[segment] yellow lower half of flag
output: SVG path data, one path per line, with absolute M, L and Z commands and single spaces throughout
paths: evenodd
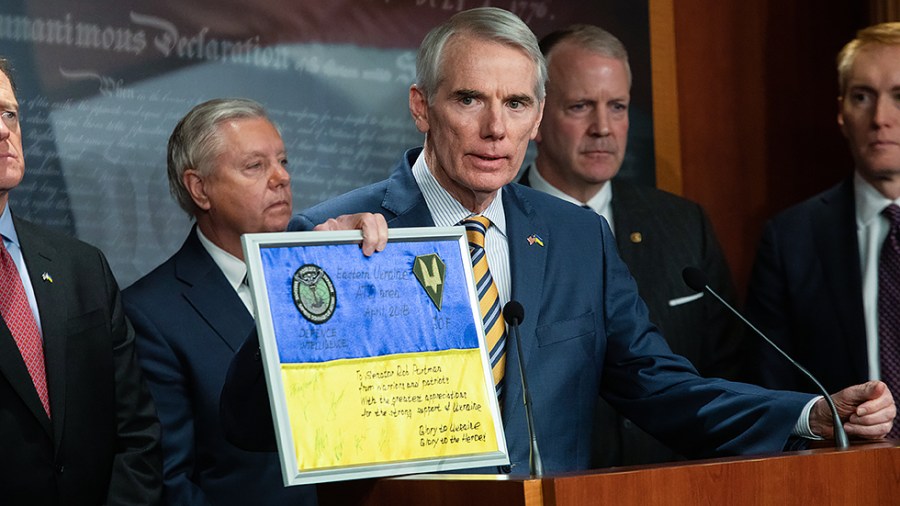
M 282 364 L 282 372 L 290 424 L 299 471 L 327 468 L 478 454 L 498 451 L 498 443 L 489 403 L 494 391 L 486 386 L 479 349 L 466 349 L 336 361 L 321 363 Z

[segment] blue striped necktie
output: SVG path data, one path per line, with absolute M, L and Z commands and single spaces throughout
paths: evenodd
M 480 311 L 482 316 L 486 344 L 489 351 L 489 355 L 496 391 L 498 398 L 502 398 L 503 388 L 503 381 L 506 358 L 506 325 L 502 314 L 497 286 L 493 279 L 489 270 L 485 249 L 485 232 L 492 225 L 489 219 L 480 215 L 464 219 L 462 223 L 466 228 L 479 302 Z

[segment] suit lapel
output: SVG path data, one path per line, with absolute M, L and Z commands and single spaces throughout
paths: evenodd
M 618 184 L 615 180 L 611 180 L 612 190 L 611 210 L 614 223 L 615 239 L 620 256 L 631 272 L 642 270 L 637 267 L 637 259 L 641 257 L 635 254 L 636 248 L 640 247 L 640 243 L 630 243 L 630 235 L 635 232 L 641 232 L 642 217 L 644 206 L 637 205 L 625 210 L 623 202 L 634 202 L 637 195 L 626 185 Z
M 254 321 L 244 305 L 221 271 L 203 247 L 193 228 L 175 259 L 175 276 L 184 286 L 182 294 L 199 315 L 222 339 L 231 350 L 236 352 L 253 328 Z
M 388 224 L 389 228 L 401 228 L 434 226 L 434 222 L 423 195 L 416 182 L 411 168 L 422 149 L 420 148 L 407 151 L 403 159 L 390 176 L 381 206 Z
M 539 319 L 543 287 L 546 282 L 545 278 L 547 251 L 553 245 L 550 230 L 514 185 L 506 185 L 502 193 L 506 220 L 510 262 L 511 288 L 511 299 L 519 301 L 525 309 L 525 317 L 519 329 L 522 338 L 523 362 L 527 370 L 532 357 L 537 351 L 537 342 L 534 338 L 536 326 Z M 522 409 L 522 389 L 517 357 L 518 354 L 513 336 L 509 336 L 507 343 L 507 362 L 505 374 L 504 414 L 504 426 L 507 420 L 521 420 L 522 418 L 514 413 Z M 538 235 L 545 245 L 529 244 L 527 239 L 533 235 Z
M 53 425 L 57 428 L 56 440 L 60 438 L 65 417 L 66 395 L 66 349 L 67 343 L 65 323 L 68 319 L 67 304 L 59 284 L 71 282 L 66 273 L 54 271 L 54 259 L 60 253 L 28 224 L 13 218 L 37 304 L 40 318 L 51 412 L 57 424 L 52 424 L 45 412 L 13 338 L 5 326 L 2 330 L 1 368 L 9 375 L 12 384 L 49 436 L 53 436 Z M 43 273 L 55 274 L 53 283 L 43 280 Z
M 858 242 L 855 219 L 856 214 L 851 177 L 832 191 L 821 197 L 820 204 L 812 215 L 811 222 L 814 239 L 821 263 L 826 286 L 833 300 L 837 301 L 836 305 L 839 318 L 844 328 L 844 334 L 852 341 L 845 344 L 850 363 L 858 377 L 868 377 L 868 363 L 864 313 L 861 294 L 862 288 Z M 843 346 L 838 343 L 830 343 L 825 346 Z

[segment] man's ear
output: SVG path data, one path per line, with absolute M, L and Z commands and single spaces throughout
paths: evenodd
M 539 103 L 539 108 L 535 126 L 531 136 L 531 138 L 537 142 L 541 142 L 540 133 L 540 126 L 543 115 L 546 100 L 541 100 Z
M 837 122 L 843 135 L 846 137 L 847 133 L 845 129 L 845 124 L 843 114 L 843 96 L 839 96 L 837 99 L 838 112 L 837 113 Z
M 423 92 L 414 84 L 410 87 L 409 94 L 409 108 L 417 129 L 422 133 L 427 133 L 430 128 L 428 118 L 428 105 L 427 98 Z
M 182 176 L 182 182 L 197 207 L 203 210 L 209 210 L 210 206 L 210 202 L 206 190 L 205 181 L 198 171 L 191 169 L 187 169 Z

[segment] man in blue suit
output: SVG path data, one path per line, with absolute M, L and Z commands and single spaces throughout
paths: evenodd
M 521 330 L 523 360 L 531 388 L 536 429 L 546 472 L 579 470 L 589 467 L 592 419 L 599 394 L 649 432 L 687 455 L 726 455 L 778 451 L 785 447 L 791 434 L 831 436 L 832 429 L 825 402 L 807 394 L 769 391 L 750 385 L 700 378 L 688 361 L 672 353 L 651 322 L 627 269 L 619 258 L 608 225 L 602 217 L 535 190 L 511 183 L 523 160 L 528 141 L 535 137 L 542 114 L 546 66 L 533 34 L 515 15 L 493 7 L 463 11 L 426 35 L 417 58 L 417 83 L 410 88 L 410 111 L 418 129 L 425 134 L 424 148 L 408 151 L 388 180 L 354 191 L 310 209 L 292 220 L 291 229 L 306 229 L 333 216 L 350 212 L 376 212 L 384 215 L 390 227 L 450 226 L 474 216 L 489 220 L 484 248 L 500 301 L 517 300 L 526 308 Z M 250 338 L 235 357 L 223 392 L 222 407 L 229 437 L 243 444 L 265 446 L 258 434 L 272 435 L 271 418 L 257 409 L 265 403 L 265 392 L 255 380 L 261 373 L 255 340 Z M 873 383 L 850 388 L 836 395 L 850 434 L 878 438 L 888 431 L 895 409 L 884 384 Z M 503 422 L 513 472 L 527 473 L 529 446 L 515 346 L 507 344 L 502 399 Z
M 218 400 L 227 367 L 234 353 L 254 327 L 249 288 L 242 283 L 247 270 L 242 260 L 240 233 L 283 231 L 292 213 L 292 199 L 286 154 L 280 135 L 260 104 L 244 99 L 223 99 L 206 102 L 192 109 L 175 127 L 168 144 L 168 173 L 170 188 L 179 205 L 196 221 L 179 252 L 123 292 L 125 309 L 136 330 L 139 358 L 161 419 L 166 504 L 315 504 L 314 488 L 284 488 L 277 454 L 245 452 L 225 441 L 218 417 Z
M 162 421 L 165 494 L 167 504 L 315 504 L 315 490 L 310 487 L 284 488 L 276 453 L 252 453 L 237 448 L 225 441 L 218 414 L 219 398 L 227 367 L 233 355 L 255 327 L 253 302 L 244 280 L 246 275 L 240 236 L 245 233 L 283 232 L 292 214 L 292 197 L 285 148 L 279 133 L 260 104 L 246 99 L 215 99 L 196 106 L 175 127 L 168 144 L 168 175 L 171 192 L 178 203 L 196 222 L 179 252 L 123 292 L 125 309 L 136 330 L 139 357 Z M 353 228 L 362 225 L 341 218 L 341 222 Z

